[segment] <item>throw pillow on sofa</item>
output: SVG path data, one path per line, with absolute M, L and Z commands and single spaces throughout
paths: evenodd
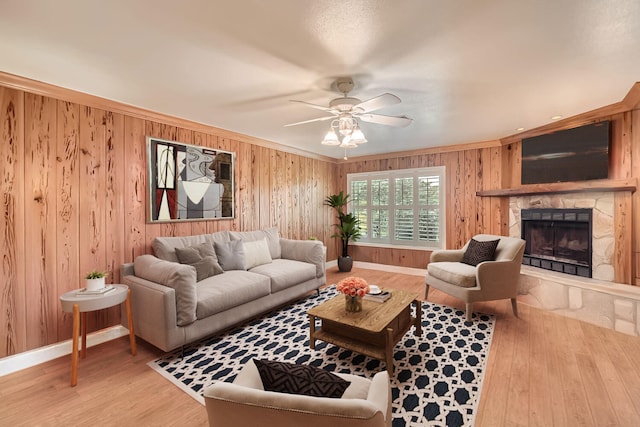
M 243 243 L 245 258 L 245 267 L 248 269 L 261 265 L 271 263 L 272 259 L 266 239 L 262 239 L 254 241 L 244 241 Z
M 319 397 L 340 398 L 351 383 L 332 373 L 310 365 L 300 365 L 283 362 L 253 359 L 258 370 L 265 391 L 312 396 Z
M 194 246 L 183 248 L 175 248 L 175 252 L 178 259 L 181 264 L 185 264 L 193 266 L 196 270 L 198 282 L 207 278 L 224 272 L 218 261 L 212 245 L 209 243 L 202 243 Z
M 231 240 L 255 241 L 258 240 L 265 239 L 269 248 L 271 259 L 277 259 L 281 258 L 281 251 L 279 231 L 277 227 L 272 227 L 267 229 L 252 231 L 244 231 L 240 232 L 236 231 L 228 231 Z
M 221 266 L 224 271 L 235 270 L 247 270 L 245 262 L 245 257 L 243 243 L 241 240 L 234 240 L 224 243 L 215 242 L 215 251 Z

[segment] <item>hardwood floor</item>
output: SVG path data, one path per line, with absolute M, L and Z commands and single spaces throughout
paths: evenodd
M 519 319 L 513 318 L 509 300 L 476 304 L 475 311 L 495 314 L 497 319 L 476 422 L 476 426 L 627 426 L 640 425 L 640 339 L 519 304 Z M 128 338 L 124 337 L 89 349 L 87 359 L 80 361 L 77 387 L 70 388 L 70 356 L 64 357 L 0 378 L 0 425 L 74 425 L 165 426 L 180 425 L 207 426 L 206 409 L 145 364 L 162 353 L 139 339 L 137 357 L 130 356 Z M 351 273 L 338 273 L 335 268 L 329 269 L 327 283 L 334 283 L 348 275 L 358 275 L 378 284 L 386 284 L 423 295 L 423 277 L 355 268 Z M 462 303 L 432 288 L 428 301 L 463 308 Z

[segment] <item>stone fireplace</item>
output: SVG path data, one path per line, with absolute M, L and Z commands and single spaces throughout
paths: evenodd
M 583 277 L 590 277 L 604 281 L 613 281 L 615 276 L 612 260 L 615 248 L 614 231 L 614 197 L 612 192 L 592 192 L 587 193 L 550 194 L 515 197 L 510 198 L 509 234 L 513 237 L 521 237 L 527 240 L 529 248 L 534 241 L 524 235 L 522 224 L 533 220 L 538 226 L 536 243 L 540 244 L 538 256 L 529 259 L 529 265 Z M 552 223 L 559 228 L 557 241 L 565 248 L 550 254 L 548 242 L 551 238 L 548 228 Z M 584 241 L 578 242 L 575 237 L 583 233 L 588 233 L 590 228 L 590 247 L 583 251 Z M 587 213 L 591 214 L 590 227 L 587 223 Z M 578 260 L 566 260 L 574 256 Z
M 509 235 L 513 237 L 524 237 L 530 250 L 529 264 L 521 267 L 519 300 L 529 305 L 581 320 L 631 335 L 640 335 L 640 291 L 638 287 L 616 283 L 613 262 L 615 248 L 614 229 L 614 192 L 591 192 L 587 193 L 545 194 L 511 197 L 509 201 Z M 587 212 L 591 212 L 591 249 L 585 249 L 580 236 L 589 226 L 585 225 Z M 589 252 L 591 256 L 591 278 L 579 273 L 583 267 Z M 559 231 L 552 234 L 546 228 L 551 220 L 560 223 Z M 554 241 L 565 248 L 559 250 L 549 249 L 550 243 Z M 537 262 L 552 267 L 548 269 L 533 267 Z M 574 218 L 584 224 L 577 224 L 567 227 L 567 220 L 572 223 Z M 533 218 L 534 229 L 527 231 L 529 221 Z M 572 275 L 570 270 L 575 267 L 577 273 Z M 577 260 L 566 261 L 574 256 Z M 534 239 L 536 247 L 531 248 Z
M 592 223 L 592 209 L 568 209 L 543 208 L 539 209 L 521 209 L 521 236 L 526 242 L 523 264 L 554 271 L 585 277 L 591 277 Z

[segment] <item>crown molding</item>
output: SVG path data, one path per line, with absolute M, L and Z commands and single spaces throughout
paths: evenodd
M 0 71 L 0 85 L 10 88 L 78 104 L 109 111 L 145 120 L 159 122 L 194 131 L 215 135 L 219 137 L 264 147 L 331 163 L 336 163 L 336 159 L 293 147 L 267 140 L 223 129 L 197 122 L 154 111 L 117 101 L 112 100 L 66 88 Z
M 431 154 L 439 154 L 451 152 L 489 148 L 501 147 L 501 143 L 500 140 L 487 140 L 489 141 L 484 141 L 460 144 L 432 147 L 420 149 L 394 152 L 373 155 L 350 157 L 347 160 L 341 159 L 336 160 L 338 164 L 354 163 L 354 162 L 369 161 L 393 158 L 406 157 Z
M 547 124 L 516 134 L 505 137 L 500 140 L 503 145 L 508 145 L 512 143 L 518 142 L 523 139 L 561 130 L 572 128 L 602 121 L 611 116 L 633 110 L 640 107 L 640 82 L 636 82 L 631 88 L 625 97 L 621 101 L 583 113 Z

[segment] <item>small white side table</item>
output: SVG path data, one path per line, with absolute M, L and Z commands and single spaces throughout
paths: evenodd
M 63 311 L 73 313 L 73 331 L 72 360 L 71 386 L 77 386 L 78 349 L 78 340 L 80 333 L 80 326 L 82 331 L 82 344 L 80 356 L 83 360 L 86 356 L 86 313 L 92 311 L 104 309 L 118 305 L 124 302 L 126 306 L 131 349 L 132 355 L 136 355 L 136 347 L 133 320 L 131 311 L 130 296 L 131 293 L 127 285 L 119 284 L 112 285 L 115 289 L 104 295 L 94 296 L 77 296 L 76 293 L 80 290 L 74 290 L 66 293 L 60 296 Z

